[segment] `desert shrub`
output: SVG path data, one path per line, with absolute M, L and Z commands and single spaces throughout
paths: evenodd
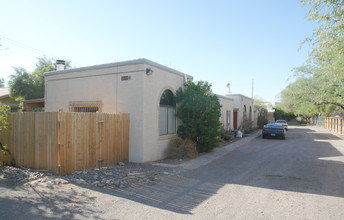
M 188 139 L 183 139 L 178 137 L 172 140 L 171 140 L 170 144 L 167 150 L 167 156 L 171 158 L 194 158 L 198 156 L 198 152 L 196 148 L 196 145 L 192 140 Z
M 220 137 L 222 140 L 227 140 L 225 141 L 232 139 L 233 137 L 233 133 L 231 129 L 227 129 L 221 128 L 221 132 Z
M 244 116 L 243 121 L 242 128 L 242 132 L 246 134 L 252 133 L 254 130 L 253 126 L 253 122 L 246 118 L 248 117 Z

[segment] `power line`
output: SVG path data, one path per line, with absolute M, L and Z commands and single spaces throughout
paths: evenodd
M 27 50 L 40 55 L 46 55 L 51 58 L 56 59 L 54 60 L 60 59 L 60 57 L 52 55 L 52 54 L 44 52 L 45 51 L 40 50 L 23 43 L 9 38 L 4 36 L 5 35 L 0 35 L 0 39 L 3 39 L 4 41 L 16 46 L 20 47 Z M 79 65 L 75 62 L 73 62 L 73 63 Z M 6 49 L 8 49 L 7 47 Z
M 56 56 L 54 56 L 41 50 L 35 48 L 28 45 L 15 40 L 9 38 L 2 35 L 0 35 L 0 39 L 1 37 L 4 41 L 16 46 L 20 47 L 27 50 L 41 55 L 44 54 L 54 58 L 56 58 Z

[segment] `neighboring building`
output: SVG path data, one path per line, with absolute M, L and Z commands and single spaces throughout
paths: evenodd
M 226 94 L 226 97 L 228 97 L 234 100 L 233 117 L 233 129 L 239 129 L 245 119 L 249 120 L 250 121 L 254 121 L 254 100 L 243 95 L 239 94 Z
M 36 99 L 24 100 L 23 102 L 25 111 L 30 112 L 44 112 L 44 98 L 38 98 L 40 99 Z
M 273 109 L 268 109 L 267 117 L 268 123 L 275 123 L 274 112 L 276 111 Z
M 234 103 L 234 99 L 224 96 L 218 95 L 217 96 L 222 107 L 221 108 L 221 113 L 220 122 L 222 123 L 222 127 L 227 130 L 231 129 L 232 130 L 234 129 L 233 124 Z
M 8 105 L 10 107 L 10 111 L 13 112 L 17 112 L 19 109 L 19 102 L 15 101 L 14 99 L 10 97 L 10 88 L 0 88 L 0 101 L 2 105 Z
M 67 112 L 94 112 L 117 113 L 130 113 L 129 161 L 134 162 L 141 162 L 152 161 L 164 158 L 166 150 L 171 139 L 176 138 L 176 131 L 178 126 L 181 122 L 175 118 L 176 105 L 172 97 L 180 87 L 184 87 L 187 79 L 192 79 L 192 77 L 183 73 L 151 61 L 146 59 L 140 59 L 136 60 L 128 61 L 50 72 L 45 73 L 45 112 L 55 112 L 61 109 Z M 237 123 L 241 123 L 242 107 L 249 108 L 246 99 L 241 100 L 235 110 L 235 98 L 224 96 L 218 96 L 222 106 L 220 119 L 224 126 L 233 128 L 233 118 L 234 110 L 239 113 L 237 116 Z

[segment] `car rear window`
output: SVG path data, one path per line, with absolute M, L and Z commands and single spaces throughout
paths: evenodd
M 277 120 L 276 123 L 286 123 L 286 121 L 284 120 Z

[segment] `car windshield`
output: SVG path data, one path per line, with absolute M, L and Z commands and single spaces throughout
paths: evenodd
M 284 120 L 277 120 L 276 123 L 286 123 L 286 121 Z
M 268 124 L 264 127 L 271 128 L 283 128 L 279 125 L 273 124 Z

